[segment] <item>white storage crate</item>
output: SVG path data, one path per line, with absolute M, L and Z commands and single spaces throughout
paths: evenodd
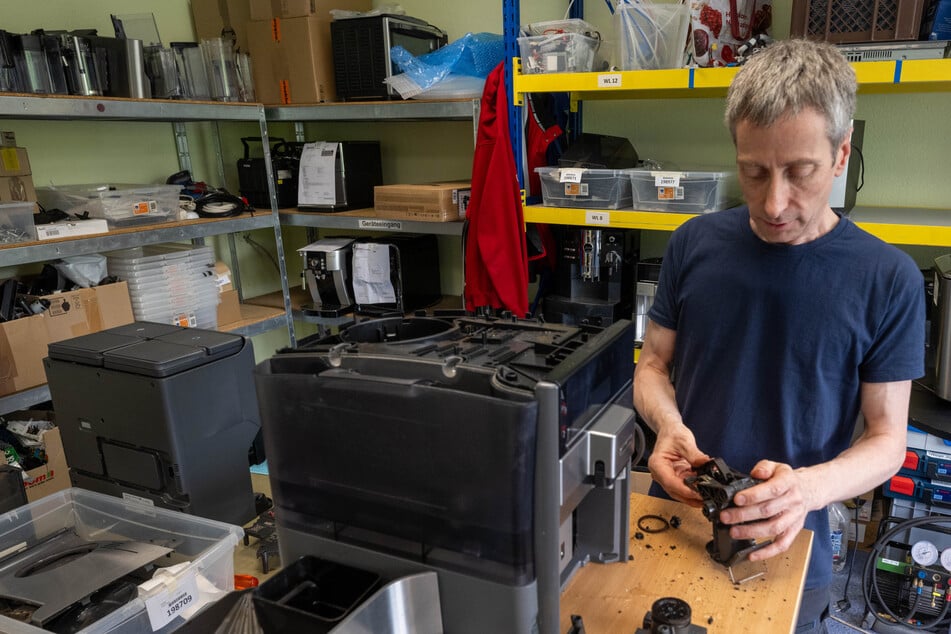
M 630 170 L 629 173 L 632 184 L 633 206 L 636 210 L 687 213 L 704 213 L 722 210 L 740 204 L 740 195 L 738 183 L 735 171 L 674 171 Z
M 88 545 L 105 542 L 119 543 L 137 542 L 172 548 L 172 553 L 159 559 L 159 565 L 184 564 L 169 580 L 168 585 L 140 584 L 137 597 L 80 630 L 80 634 L 150 634 L 154 632 L 171 632 L 186 622 L 178 616 L 154 629 L 162 621 L 155 613 L 151 622 L 148 609 L 177 596 L 193 596 L 186 603 L 196 607 L 234 589 L 233 550 L 244 533 L 240 527 L 72 487 L 0 515 L 0 551 L 7 555 L 65 533 Z M 59 585 L 56 597 L 65 600 L 64 593 L 80 592 L 79 586 L 86 577 L 82 573 L 88 552 L 70 560 L 62 558 L 60 568 L 50 567 L 29 573 L 38 578 L 68 575 L 69 583 Z M 7 634 L 38 634 L 47 630 L 0 615 L 0 632 Z M 0 574 L 22 565 L 8 557 L 0 565 Z M 192 615 L 189 606 L 185 606 L 186 617 Z
M 120 184 L 118 185 L 72 185 L 37 188 L 37 195 L 40 202 L 46 209 L 57 208 L 67 213 L 80 214 L 87 211 L 91 217 L 106 219 L 110 226 L 123 226 L 161 222 L 175 219 L 179 209 L 179 195 L 182 187 L 175 185 L 142 185 Z
M 547 206 L 558 207 L 601 209 L 613 209 L 630 208 L 632 204 L 631 182 L 628 170 L 575 168 L 540 167 L 535 170 L 539 175 L 542 188 L 543 204 Z

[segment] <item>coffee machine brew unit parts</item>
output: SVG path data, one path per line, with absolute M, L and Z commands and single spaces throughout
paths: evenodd
M 309 292 L 314 304 L 301 306 L 305 314 L 321 317 L 336 317 L 353 312 L 354 306 L 352 284 L 350 275 L 353 238 L 325 238 L 312 243 L 298 250 L 303 259 L 303 272 L 304 283 Z

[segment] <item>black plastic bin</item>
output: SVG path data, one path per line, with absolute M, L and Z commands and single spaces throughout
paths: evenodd
M 312 556 L 304 556 L 283 569 L 256 589 L 252 595 L 259 622 L 265 632 L 306 632 L 310 634 L 327 633 L 382 585 L 381 577 L 376 573 L 328 561 Z

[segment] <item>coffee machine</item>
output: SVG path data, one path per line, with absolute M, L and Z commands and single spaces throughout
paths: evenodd
M 635 347 L 642 344 L 647 325 L 649 311 L 653 304 L 657 289 L 662 258 L 648 258 L 638 261 L 636 268 L 636 289 L 634 303 Z
M 932 271 L 933 279 L 932 300 L 929 304 L 931 308 L 929 342 L 927 353 L 927 378 L 929 382 L 933 381 L 933 391 L 938 397 L 951 402 L 951 253 L 935 258 Z
M 297 250 L 303 256 L 303 270 L 302 275 L 305 286 L 309 291 L 314 304 L 301 306 L 305 314 L 320 317 L 336 317 L 353 312 L 354 306 L 352 281 L 350 276 L 353 238 L 341 237 L 320 239 Z
M 600 229 L 569 227 L 553 227 L 559 250 L 553 292 L 544 297 L 542 312 L 546 321 L 570 325 L 583 324 L 607 326 L 620 319 L 630 319 L 632 314 L 633 282 L 633 271 L 639 249 L 639 232 L 617 229 Z

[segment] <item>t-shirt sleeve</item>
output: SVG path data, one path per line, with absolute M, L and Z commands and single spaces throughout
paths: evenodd
M 925 307 L 924 278 L 912 260 L 906 257 L 900 264 L 892 278 L 892 287 L 876 339 L 859 368 L 860 381 L 875 383 L 918 379 L 924 375 L 925 323 Z
M 677 281 L 680 276 L 680 269 L 682 262 L 685 233 L 682 227 L 673 232 L 666 248 L 660 271 L 657 288 L 652 306 L 648 313 L 648 317 L 653 321 L 663 327 L 672 330 L 676 330 L 679 320 L 680 305 L 678 300 Z

